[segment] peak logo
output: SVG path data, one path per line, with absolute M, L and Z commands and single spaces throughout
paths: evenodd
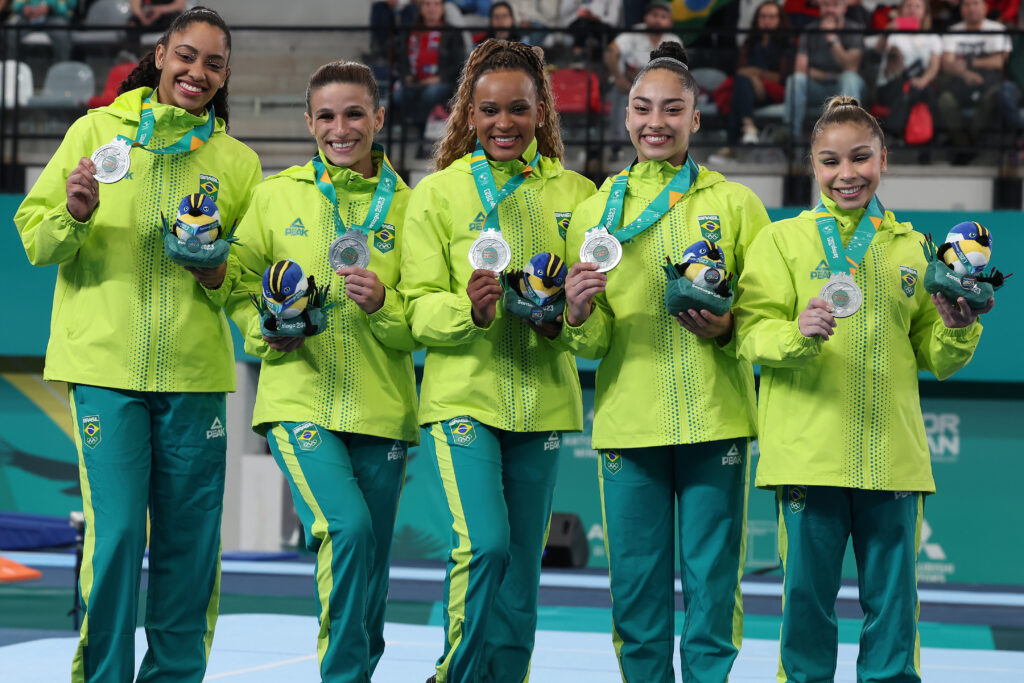
M 222 422 L 219 417 L 215 417 L 214 421 L 206 431 L 206 439 L 209 440 L 215 438 L 224 438 L 226 435 Z
M 743 461 L 742 455 L 736 444 L 734 442 L 726 455 L 722 457 L 722 466 L 740 465 Z
M 822 259 L 818 265 L 810 274 L 810 278 L 813 280 L 828 280 L 831 276 L 831 271 L 824 259 Z
M 296 218 L 291 224 L 290 226 L 285 229 L 285 236 L 298 236 L 307 237 L 307 230 L 300 218 Z

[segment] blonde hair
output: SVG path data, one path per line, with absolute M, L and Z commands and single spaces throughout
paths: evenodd
M 823 112 L 813 127 L 810 139 L 810 145 L 812 149 L 820 137 L 828 127 L 839 124 L 852 123 L 866 127 L 875 138 L 879 140 L 881 146 L 885 147 L 885 136 L 876 118 L 862 107 L 857 99 L 849 96 L 838 95 L 826 100 Z
M 475 48 L 464 65 L 459 78 L 458 88 L 452 102 L 452 112 L 447 122 L 445 133 L 436 145 L 434 156 L 435 170 L 443 169 L 475 148 L 476 139 L 469 129 L 470 116 L 469 111 L 476 83 L 483 74 L 494 71 L 522 71 L 534 81 L 539 103 L 543 104 L 545 113 L 535 132 L 539 153 L 547 157 L 562 159 L 564 152 L 559 119 L 550 85 L 546 75 L 542 49 L 518 42 L 501 40 L 492 38 L 485 41 Z

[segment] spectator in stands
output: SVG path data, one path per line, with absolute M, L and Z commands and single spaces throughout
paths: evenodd
M 952 143 L 961 149 L 954 154 L 953 164 L 967 164 L 975 154 L 967 149 L 978 144 L 993 118 L 1000 124 L 997 128 L 1015 138 L 1017 130 L 1017 109 L 1020 93 L 1016 85 L 1004 77 L 1004 68 L 1012 45 L 1003 24 L 985 18 L 987 9 L 985 0 L 961 0 L 962 22 L 953 25 L 943 39 L 942 72 L 938 105 L 941 122 Z M 974 107 L 974 114 L 969 128 L 964 127 L 962 109 Z M 956 35 L 965 31 L 984 32 L 989 34 Z
M 427 117 L 436 105 L 445 105 L 451 96 L 465 55 L 462 32 L 442 29 L 448 26 L 445 22 L 442 0 L 418 0 L 418 15 L 414 22 L 406 42 L 406 55 L 398 60 L 398 67 L 401 78 L 393 97 L 394 108 L 398 110 L 403 120 L 415 122 L 420 135 Z
M 932 26 L 930 8 L 926 0 L 903 0 L 899 9 L 899 13 L 887 27 L 893 30 L 915 30 L 921 33 L 901 33 L 890 36 L 882 35 L 874 48 L 882 54 L 877 83 L 877 102 L 890 110 L 882 122 L 883 128 L 895 137 L 902 137 L 910 110 L 918 101 L 923 101 L 930 109 L 934 109 L 934 90 L 929 87 L 939 73 L 942 53 L 942 40 L 937 34 L 929 32 Z
M 546 28 L 555 29 L 566 28 L 574 15 L 571 9 L 567 10 L 559 0 L 509 0 L 514 9 L 515 16 L 519 18 L 520 25 L 525 28 Z M 530 43 L 550 47 L 560 44 L 558 34 L 533 32 L 528 37 Z
M 0 22 L 4 22 L 10 17 L 11 13 L 11 7 L 10 9 L 11 0 L 0 0 Z
M 74 16 L 78 0 L 14 0 L 11 10 L 13 16 L 12 25 L 44 28 L 50 40 L 55 61 L 66 61 L 70 58 L 71 46 L 70 36 L 67 28 Z
M 765 0 L 758 7 L 751 24 L 751 29 L 740 49 L 737 73 L 716 90 L 713 97 L 720 111 L 728 117 L 727 134 L 728 146 L 719 150 L 717 155 L 728 158 L 734 156 L 733 146 L 740 142 L 747 144 L 757 144 L 759 133 L 753 118 L 755 105 L 782 102 L 784 97 L 784 83 L 791 69 L 793 57 L 793 45 L 788 17 L 775 0 Z
M 865 29 L 864 25 L 845 18 L 848 0 L 820 0 L 820 20 L 807 26 L 809 32 L 800 36 L 794 72 L 786 81 L 784 121 L 788 124 L 792 143 L 799 143 L 806 110 L 809 103 L 817 111 L 827 97 L 837 94 L 847 95 L 862 101 L 865 83 L 858 73 L 863 51 L 863 34 L 847 32 Z M 841 34 L 833 31 L 844 30 Z
M 392 40 L 396 28 L 411 25 L 417 16 L 417 8 L 415 3 L 408 0 L 377 0 L 371 4 L 370 22 L 371 32 L 371 53 L 375 58 L 386 59 L 391 52 Z
M 622 6 L 620 0 L 562 0 L 564 8 L 575 8 L 575 16 L 568 25 L 568 30 L 573 40 L 573 50 L 574 56 L 579 57 L 583 56 L 587 44 L 592 41 L 602 46 L 606 45 L 611 39 L 620 23 Z
M 613 137 L 621 137 L 623 133 L 628 96 L 635 76 L 649 61 L 649 53 L 662 43 L 668 41 L 684 43 L 679 36 L 668 32 L 672 27 L 673 21 L 670 1 L 654 1 L 647 4 L 643 23 L 633 26 L 639 32 L 626 32 L 619 35 L 608 46 L 605 51 L 605 63 L 614 86 L 610 94 L 612 115 L 609 121 L 612 131 Z
M 186 0 L 130 0 L 132 17 L 129 21 L 130 26 L 141 28 L 149 32 L 164 32 L 179 14 L 186 9 Z
M 509 3 L 502 0 L 491 5 L 489 20 L 489 29 L 485 37 L 513 41 L 521 41 L 521 35 L 517 26 L 513 9 Z

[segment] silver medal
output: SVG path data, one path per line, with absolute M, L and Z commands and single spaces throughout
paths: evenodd
M 98 182 L 108 184 L 116 183 L 127 175 L 130 167 L 130 146 L 116 140 L 98 148 L 90 157 L 96 168 L 94 176 Z
M 484 269 L 499 273 L 503 272 L 510 264 L 512 255 L 510 246 L 498 230 L 485 229 L 478 238 L 474 241 L 469 250 L 469 260 L 474 269 Z
M 622 244 L 604 228 L 595 228 L 587 233 L 580 250 L 580 261 L 598 264 L 597 272 L 606 272 L 616 267 L 622 258 Z
M 349 229 L 342 235 L 334 239 L 329 248 L 328 257 L 331 267 L 335 271 L 345 267 L 355 267 L 366 268 L 370 260 L 370 253 L 367 243 L 367 236 L 359 230 Z
M 843 318 L 851 316 L 857 312 L 862 304 L 863 298 L 862 292 L 851 276 L 846 273 L 834 273 L 826 284 L 821 289 L 820 296 L 832 309 L 832 315 L 837 318 Z

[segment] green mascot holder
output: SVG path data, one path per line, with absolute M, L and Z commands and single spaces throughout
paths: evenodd
M 564 291 L 551 303 L 540 306 L 522 297 L 515 284 L 520 281 L 521 271 L 508 271 L 503 273 L 498 277 L 503 290 L 502 302 L 506 310 L 519 317 L 536 322 L 554 322 L 563 312 L 565 304 Z
M 165 254 L 173 262 L 184 267 L 209 268 L 216 268 L 227 260 L 231 244 L 239 241 L 234 236 L 238 223 L 237 219 L 224 237 L 207 244 L 202 244 L 195 238 L 185 241 L 180 240 L 172 231 L 164 214 L 161 212 L 162 225 L 161 230 Z
M 326 327 L 327 313 L 335 304 L 326 304 L 330 286 L 329 284 L 321 288 L 316 286 L 312 276 L 309 276 L 307 289 L 309 293 L 306 308 L 296 316 L 289 318 L 279 318 L 270 311 L 261 295 L 250 293 L 250 298 L 259 315 L 261 333 L 268 338 L 299 337 L 309 337 L 321 333 Z
M 723 315 L 730 310 L 735 296 L 729 285 L 733 279 L 731 275 L 715 283 L 707 282 L 697 285 L 680 272 L 691 263 L 675 265 L 670 262 L 663 267 L 668 278 L 665 293 L 665 307 L 674 316 L 691 309 L 699 310 L 705 309 L 719 316 Z M 706 265 L 717 273 L 721 264 L 701 258 L 699 262 Z
M 931 294 L 942 293 L 950 303 L 954 303 L 962 296 L 970 307 L 976 310 L 984 308 L 996 290 L 1004 284 L 1005 277 L 1000 271 L 993 269 L 987 274 L 968 275 L 962 276 L 958 275 L 947 265 L 937 258 L 938 249 L 929 234 L 922 245 L 928 263 L 923 282 L 925 290 Z

